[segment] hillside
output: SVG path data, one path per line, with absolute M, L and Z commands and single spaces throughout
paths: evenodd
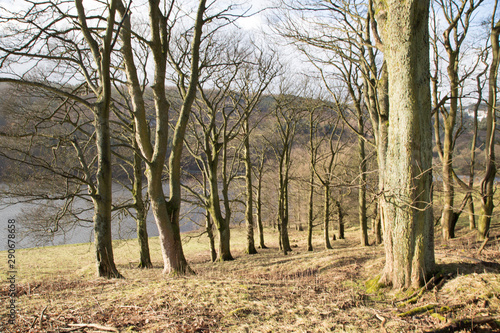
M 428 285 L 432 288 L 413 300 L 407 300 L 412 292 L 394 293 L 388 289 L 373 287 L 366 289 L 367 281 L 378 274 L 383 266 L 383 246 L 359 247 L 357 230 L 349 228 L 346 239 L 333 242 L 334 250 L 322 250 L 321 231 L 318 227 L 315 234 L 315 252 L 305 252 L 305 232 L 290 230 L 294 252 L 285 257 L 277 251 L 277 232 L 267 228 L 267 243 L 270 249 L 260 250 L 258 255 L 244 255 L 245 229 L 236 228 L 232 230 L 235 261 L 210 264 L 206 236 L 191 239 L 185 244 L 186 255 L 198 275 L 186 277 L 164 277 L 161 273 L 161 257 L 157 239 L 150 239 L 155 269 L 143 270 L 135 268 L 138 250 L 135 240 L 115 242 L 115 258 L 120 271 L 126 279 L 116 280 L 95 279 L 94 274 L 92 244 L 85 244 L 18 250 L 16 260 L 18 266 L 17 287 L 17 327 L 6 325 L 8 312 L 5 307 L 1 307 L 0 332 L 295 332 L 423 332 L 470 331 L 471 327 L 477 332 L 500 332 L 498 322 L 500 314 L 500 269 L 498 227 L 492 231 L 494 236 L 481 253 L 477 255 L 479 245 L 465 228 L 458 231 L 459 237 L 447 246 L 437 244 L 436 253 L 439 276 Z M 468 322 L 457 322 L 456 330 L 438 330 L 462 319 L 481 320 L 487 324 L 479 325 Z M 8 286 L 4 283 L 1 287 L 1 299 L 8 299 Z M 413 309 L 427 310 L 411 315 L 408 311 Z M 184 234 L 185 241 L 196 234 Z

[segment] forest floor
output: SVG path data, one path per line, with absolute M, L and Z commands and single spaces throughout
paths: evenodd
M 457 238 L 445 245 L 438 240 L 436 247 L 437 277 L 430 282 L 427 290 L 411 298 L 415 291 L 398 292 L 370 285 L 369 280 L 381 272 L 384 261 L 383 246 L 360 247 L 356 229 L 348 229 L 345 240 L 333 241 L 334 250 L 323 250 L 319 227 L 314 236 L 315 252 L 307 252 L 305 247 L 306 231 L 290 230 L 293 252 L 285 256 L 277 250 L 277 232 L 267 228 L 267 249 L 259 249 L 256 255 L 244 255 L 245 230 L 236 226 L 232 231 L 233 262 L 210 263 L 206 235 L 194 239 L 195 233 L 184 234 L 186 255 L 196 275 L 185 277 L 162 277 L 162 262 L 157 237 L 150 240 L 154 269 L 137 269 L 138 247 L 135 240 L 115 242 L 115 259 L 119 270 L 126 278 L 108 280 L 94 277 L 93 244 L 81 244 L 20 250 L 16 251 L 17 276 L 16 325 L 7 325 L 8 283 L 0 284 L 0 332 L 332 332 L 500 332 L 500 229 L 491 230 L 493 235 L 480 254 L 476 253 L 481 245 L 467 229 L 460 230 Z M 1 256 L 6 272 L 7 256 L 4 251 Z

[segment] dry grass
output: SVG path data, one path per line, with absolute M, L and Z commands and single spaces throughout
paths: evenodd
M 0 311 L 0 332 L 105 332 L 105 327 L 76 327 L 71 324 L 96 324 L 116 328 L 121 332 L 382 332 L 420 332 L 445 326 L 457 319 L 500 315 L 499 241 L 494 238 L 479 257 L 475 254 L 479 245 L 465 230 L 458 233 L 461 237 L 444 246 L 437 244 L 436 254 L 441 272 L 450 276 L 438 289 L 424 293 L 415 303 L 399 306 L 409 293 L 397 293 L 387 289 L 381 289 L 368 293 L 363 282 L 379 273 L 383 266 L 383 246 L 359 247 L 356 230 L 347 230 L 347 240 L 334 241 L 334 250 L 322 250 L 320 229 L 315 236 L 315 252 L 305 252 L 305 232 L 291 231 L 291 238 L 294 251 L 286 257 L 277 251 L 277 233 L 268 229 L 267 242 L 271 247 L 251 256 L 244 254 L 244 229 L 235 228 L 232 232 L 234 262 L 210 263 L 206 239 L 192 239 L 186 244 L 185 252 L 197 275 L 179 278 L 164 277 L 161 273 L 161 259 L 157 239 L 150 240 L 155 268 L 148 270 L 136 269 L 137 247 L 134 240 L 115 242 L 115 256 L 120 272 L 127 278 L 122 280 L 107 280 L 94 278 L 93 247 L 88 244 L 21 250 L 17 251 L 18 273 L 17 327 L 6 325 L 7 311 L 3 305 Z M 397 316 L 405 311 L 433 303 L 438 316 L 427 312 L 405 317 Z M 473 329 L 488 332 L 498 330 L 494 323 Z M 0 296 L 7 300 L 7 286 L 3 283 Z

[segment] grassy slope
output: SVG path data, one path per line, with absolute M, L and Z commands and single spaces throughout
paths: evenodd
M 358 236 L 356 230 L 347 230 L 347 240 L 334 241 L 334 250 L 323 250 L 321 244 L 321 232 L 318 228 L 315 238 L 316 251 L 312 253 L 305 251 L 306 232 L 290 231 L 294 252 L 285 257 L 277 251 L 277 232 L 267 229 L 267 243 L 270 249 L 260 250 L 258 255 L 248 256 L 243 253 L 245 237 L 243 227 L 232 230 L 234 262 L 210 264 L 206 236 L 189 240 L 185 247 L 186 255 L 198 275 L 182 278 L 170 278 L 161 275 L 161 255 L 156 237 L 150 240 L 155 269 L 146 270 L 136 269 L 138 250 L 135 240 L 115 242 L 115 258 L 120 271 L 127 278 L 123 280 L 105 280 L 94 277 L 92 244 L 84 244 L 21 250 L 16 253 L 18 269 L 17 327 L 7 326 L 7 311 L 3 305 L 0 310 L 0 332 L 63 332 L 78 328 L 70 324 L 92 323 L 118 328 L 120 332 L 204 332 L 208 331 L 249 332 L 327 332 L 331 331 L 364 332 L 379 331 L 398 332 L 427 330 L 446 325 L 443 319 L 451 320 L 485 315 L 499 316 L 500 278 L 497 264 L 483 265 L 472 258 L 498 263 L 499 244 L 492 240 L 480 256 L 475 255 L 478 245 L 464 229 L 458 234 L 462 236 L 445 247 L 438 244 L 436 253 L 441 271 L 455 273 L 438 291 L 425 293 L 416 303 L 398 307 L 396 301 L 405 298 L 408 294 L 394 293 L 387 289 L 367 291 L 363 282 L 379 273 L 383 265 L 383 246 L 374 246 L 363 248 L 358 246 Z M 451 307 L 449 312 L 445 307 L 440 318 L 427 313 L 402 318 L 397 315 L 412 308 L 433 303 L 440 309 L 444 306 Z M 8 302 L 7 284 L 3 283 L 0 290 L 0 297 Z M 83 327 L 77 332 L 96 332 L 104 329 Z M 6 267 L 5 253 L 2 265 Z M 491 332 L 492 326 L 483 326 Z

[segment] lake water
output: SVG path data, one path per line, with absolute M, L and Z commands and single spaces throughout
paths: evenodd
M 29 217 L 30 214 L 36 214 L 38 210 L 43 209 L 43 203 L 16 203 L 12 200 L 4 199 L 0 201 L 0 251 L 7 250 L 8 230 L 7 228 L 9 219 L 15 220 L 16 228 L 16 249 L 56 245 L 93 242 L 93 228 L 92 223 L 86 222 L 81 222 L 73 223 L 60 227 L 58 231 L 53 233 L 47 231 L 46 235 L 35 237 L 31 234 L 28 228 L 30 222 Z M 136 224 L 134 219 L 130 215 L 114 214 L 112 225 L 112 233 L 113 239 L 129 239 L 136 238 Z M 193 207 L 183 204 L 181 215 L 181 232 L 189 231 L 198 228 L 197 223 L 203 224 L 204 219 L 199 208 Z M 148 233 L 150 237 L 158 236 L 158 230 L 152 213 L 149 210 L 147 218 L 147 225 Z M 80 206 L 87 206 L 90 210 L 83 214 L 85 219 L 91 220 L 92 216 L 92 206 L 82 200 L 81 199 Z M 113 195 L 116 198 L 128 195 L 124 189 L 114 190 Z

